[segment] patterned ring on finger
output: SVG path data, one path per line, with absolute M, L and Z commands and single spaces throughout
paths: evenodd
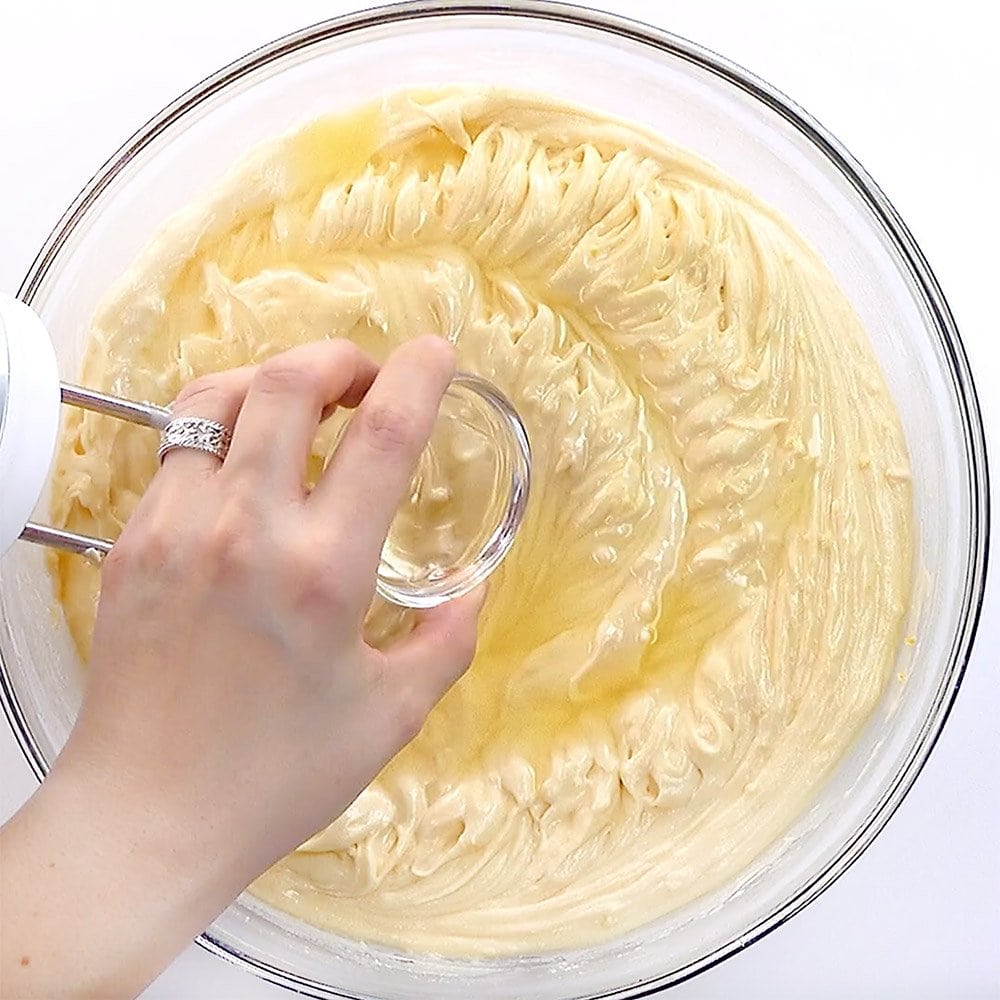
M 182 416 L 171 419 L 163 428 L 157 454 L 161 463 L 168 452 L 175 449 L 191 449 L 205 452 L 213 455 L 223 462 L 228 454 L 232 436 L 232 430 L 219 422 L 195 416 Z

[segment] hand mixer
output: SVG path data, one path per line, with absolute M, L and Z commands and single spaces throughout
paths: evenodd
M 46 486 L 58 435 L 61 402 L 162 431 L 172 419 L 170 408 L 124 399 L 59 381 L 54 349 L 42 320 L 30 307 L 11 297 L 0 294 L 0 557 L 19 539 L 99 559 L 112 550 L 113 540 L 86 536 L 35 522 L 31 518 Z M 530 446 L 524 425 L 510 401 L 491 383 L 473 374 L 459 372 L 449 387 L 435 431 L 449 421 L 488 445 L 480 450 L 491 463 L 491 498 L 476 537 L 443 558 L 426 558 L 417 563 L 393 541 L 392 528 L 383 551 L 376 581 L 376 592 L 384 599 L 404 607 L 429 608 L 462 595 L 479 585 L 503 560 L 524 517 L 530 485 Z M 419 468 L 408 498 L 415 504 L 421 495 Z

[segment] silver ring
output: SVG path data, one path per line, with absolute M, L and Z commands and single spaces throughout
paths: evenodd
M 194 416 L 182 416 L 170 420 L 163 428 L 157 455 L 161 463 L 168 452 L 175 449 L 192 449 L 206 452 L 215 456 L 221 461 L 225 460 L 231 441 L 231 432 L 229 428 L 218 422 Z

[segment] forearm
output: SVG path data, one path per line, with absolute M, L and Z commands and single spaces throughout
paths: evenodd
M 155 791 L 148 788 L 143 796 L 85 773 L 87 769 L 60 765 L 29 802 L 0 832 L 0 993 L 4 998 L 125 997 L 138 994 L 242 889 L 246 874 L 220 866 L 215 852 L 200 851 L 191 829 L 179 829 L 176 818 L 157 816 Z

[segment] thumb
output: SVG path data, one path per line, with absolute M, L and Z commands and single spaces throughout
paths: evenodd
M 485 584 L 462 597 L 421 613 L 415 626 L 407 636 L 383 652 L 389 671 L 405 678 L 410 684 L 423 688 L 436 702 L 465 671 L 472 662 L 476 649 L 478 619 L 486 594 Z

